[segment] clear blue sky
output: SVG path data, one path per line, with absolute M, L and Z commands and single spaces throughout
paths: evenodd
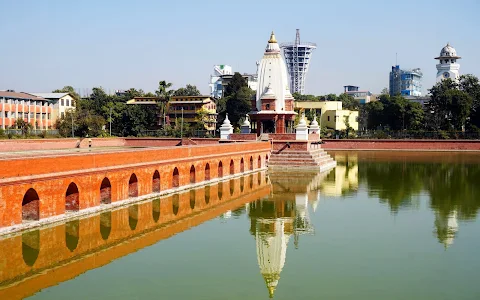
M 448 41 L 462 57 L 461 74 L 470 73 L 480 77 L 480 17 L 480 0 L 443 1 L 417 0 L 392 1 L 386 0 L 338 0 L 334 1 L 306 0 L 299 1 L 269 0 L 218 1 L 214 0 L 128 0 L 41 0 L 0 0 L 0 89 L 14 89 L 18 91 L 45 92 L 68 85 L 81 89 L 102 86 L 107 90 L 137 88 L 154 92 L 160 79 L 172 82 L 175 88 L 194 83 L 204 94 L 208 92 L 209 77 L 215 64 L 228 64 L 241 73 L 255 71 L 255 62 L 261 58 L 272 29 L 280 42 L 294 41 L 296 28 L 300 28 L 302 40 L 317 43 L 307 80 L 307 93 L 317 94 L 340 93 L 346 84 L 358 85 L 373 92 L 379 92 L 388 85 L 388 74 L 398 52 L 398 62 L 402 68 L 420 67 L 424 73 L 424 91 L 434 84 L 436 71 L 434 58 Z

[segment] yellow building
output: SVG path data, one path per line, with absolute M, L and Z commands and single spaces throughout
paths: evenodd
M 199 116 L 197 111 L 204 110 L 208 113 L 205 117 L 205 130 L 215 132 L 217 117 L 215 100 L 209 96 L 172 96 L 167 105 L 167 112 L 170 124 L 174 126 L 176 119 L 183 117 L 183 120 L 193 126 L 197 124 Z
M 342 108 L 342 101 L 295 101 L 295 107 L 300 113 L 305 112 L 307 115 L 309 111 L 314 110 L 317 115 L 320 115 L 319 126 L 323 127 L 327 127 L 328 129 L 341 130 L 346 130 L 346 123 L 347 119 L 351 128 L 358 131 L 358 111 L 346 110 Z

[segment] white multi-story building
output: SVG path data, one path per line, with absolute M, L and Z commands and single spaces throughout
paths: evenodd
M 30 93 L 33 95 L 44 98 L 51 101 L 52 105 L 53 105 L 52 118 L 54 120 L 64 117 L 66 112 L 75 108 L 74 98 L 68 93 Z
M 210 91 L 210 96 L 214 98 L 221 98 L 223 95 L 223 76 L 228 75 L 233 75 L 232 67 L 228 65 L 215 65 L 213 74 L 210 77 L 210 85 L 209 83 Z
M 440 61 L 436 66 L 437 70 L 436 83 L 440 82 L 444 79 L 450 78 L 453 80 L 459 80 L 460 76 L 459 71 L 461 65 L 457 63 L 457 59 L 461 59 L 461 57 L 457 55 L 456 49 L 448 44 L 444 47 L 443 47 L 440 53 L 440 56 L 434 58 Z
M 210 91 L 210 96 L 213 98 L 222 98 L 224 95 L 225 86 L 227 86 L 231 80 L 234 74 L 231 66 L 227 65 L 215 65 L 213 74 L 210 77 L 210 85 L 209 83 Z M 256 74 L 243 74 L 242 76 L 247 84 L 248 87 L 255 91 L 256 91 L 257 87 L 257 78 Z

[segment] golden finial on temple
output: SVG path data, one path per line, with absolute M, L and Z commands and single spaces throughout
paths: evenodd
M 276 40 L 274 32 L 272 31 L 270 38 L 268 42 L 271 43 L 277 43 L 277 40 Z

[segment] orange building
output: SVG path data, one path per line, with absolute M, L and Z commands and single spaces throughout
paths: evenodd
M 217 115 L 216 110 L 216 104 L 213 98 L 209 96 L 173 96 L 170 100 L 167 105 L 167 109 L 169 120 L 173 127 L 177 118 L 183 118 L 184 122 L 188 123 L 192 126 L 197 125 L 198 111 L 203 109 L 208 113 L 206 117 L 205 124 L 205 130 L 209 131 L 214 132 L 216 128 Z
M 30 94 L 21 92 L 7 91 L 0 91 L 0 128 L 7 129 L 11 126 L 13 126 L 15 121 L 20 118 L 31 124 L 34 129 L 51 129 L 54 124 L 52 119 L 53 105 L 50 100 Z

